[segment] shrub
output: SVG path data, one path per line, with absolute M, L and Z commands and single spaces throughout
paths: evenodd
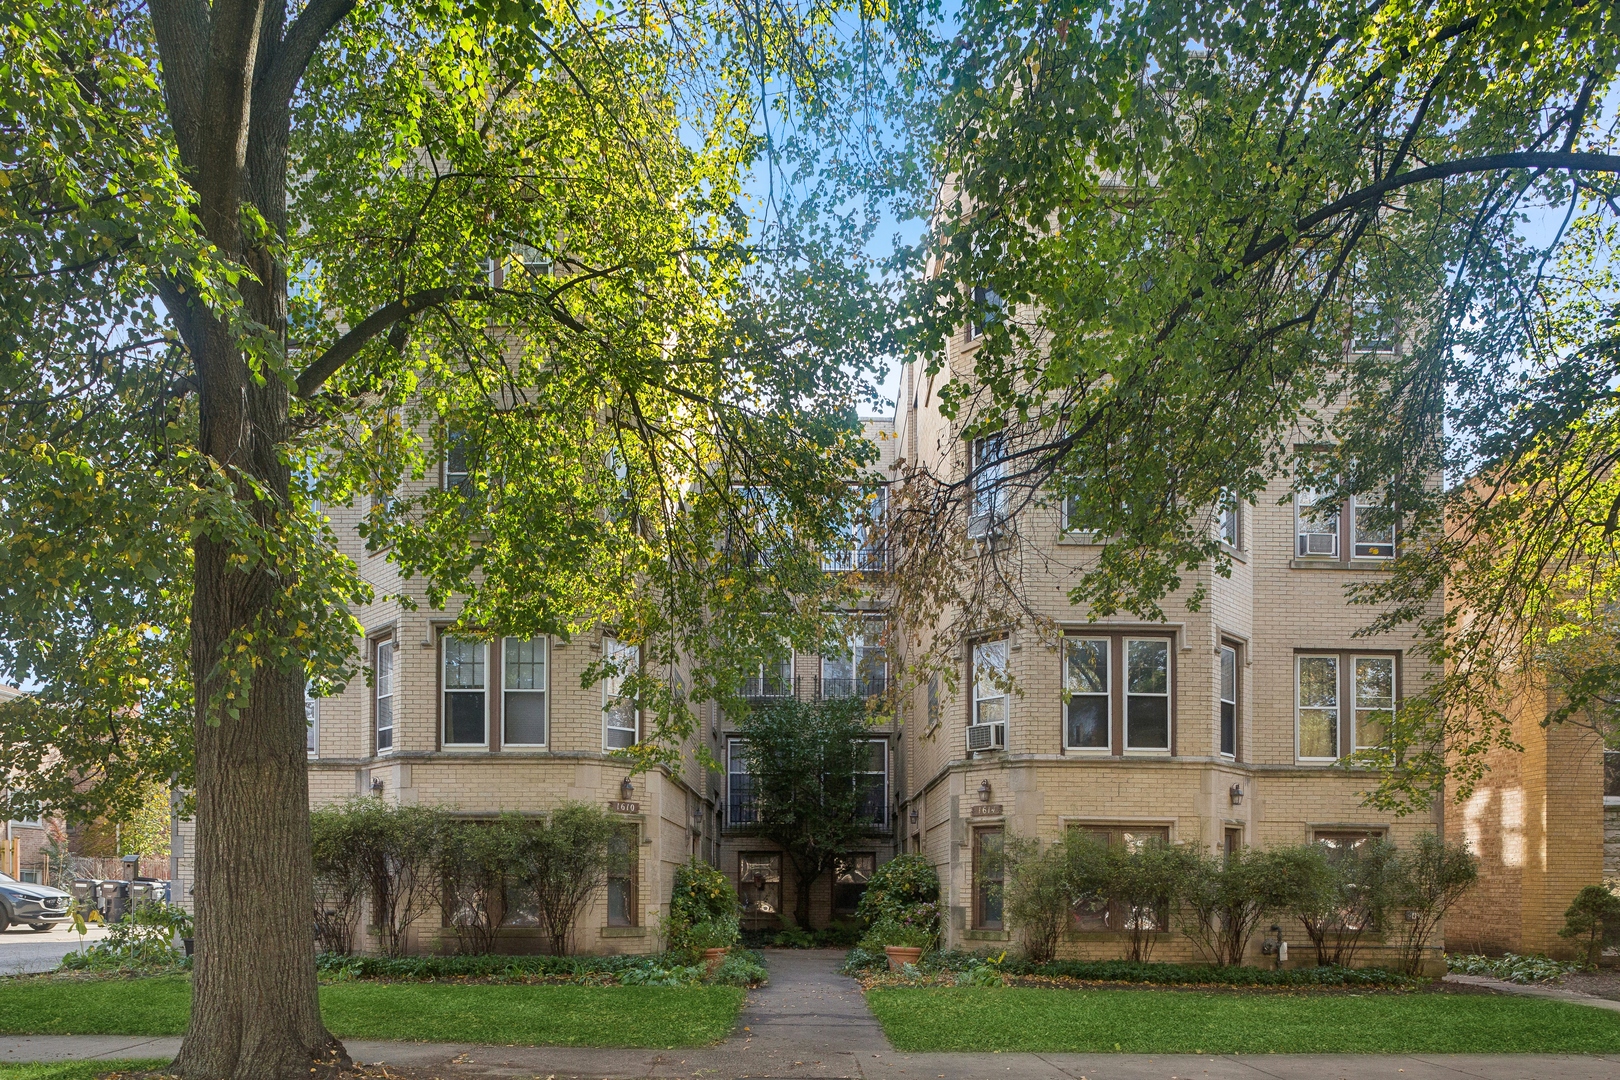
M 552 812 L 545 820 L 528 824 L 520 851 L 522 876 L 533 891 L 549 934 L 553 955 L 564 955 L 571 951 L 573 926 L 591 896 L 605 885 L 611 873 L 629 869 L 625 864 L 637 857 L 636 850 L 616 843 L 624 838 L 621 823 L 597 807 L 582 803 L 567 803 Z
M 740 986 L 754 986 L 764 983 L 767 977 L 767 971 L 756 954 L 741 950 L 733 950 L 709 975 L 707 980 L 710 984 Z
M 1087 834 L 1076 833 L 1065 843 L 1072 894 L 1077 903 L 1110 903 L 1119 912 L 1129 937 L 1128 960 L 1145 963 L 1155 942 L 1155 932 L 1168 926 L 1184 893 L 1195 855 L 1182 847 L 1173 847 L 1160 840 L 1150 840 L 1135 846 L 1107 845 Z
M 1073 899 L 1069 870 L 1069 858 L 1065 840 L 1054 841 L 1043 850 L 1037 841 L 1008 836 L 1003 846 L 1003 913 L 1010 927 L 1021 932 L 1027 953 L 1033 961 L 1044 962 L 1053 958 L 1059 938 L 1071 918 Z
M 1208 857 L 1189 851 L 1183 895 L 1184 928 L 1216 965 L 1242 964 L 1250 940 L 1266 912 L 1293 910 L 1301 905 L 1301 896 L 1328 895 L 1329 868 L 1318 846 L 1267 850 L 1249 849 L 1227 856 Z
M 675 871 L 670 904 L 671 918 L 694 924 L 709 918 L 737 916 L 740 906 L 736 891 L 728 876 L 717 868 L 694 857 Z
M 1581 970 L 1582 965 L 1553 959 L 1542 955 L 1521 956 L 1506 952 L 1502 957 L 1495 958 L 1478 955 L 1447 955 L 1447 964 L 1449 972 L 1494 978 L 1519 984 L 1528 984 L 1553 980 L 1573 971 Z
M 1579 892 L 1566 911 L 1566 924 L 1558 932 L 1560 937 L 1581 942 L 1585 945 L 1587 967 L 1594 969 L 1598 966 L 1604 944 L 1620 941 L 1620 898 L 1601 885 L 1588 885 Z
M 109 926 L 105 938 L 81 952 L 69 952 L 61 961 L 60 969 L 68 971 L 136 971 L 148 973 L 186 967 L 188 962 L 176 939 L 192 936 L 192 921 L 188 913 L 177 905 L 161 902 L 140 904 L 119 921 Z
M 1396 856 L 1390 881 L 1391 902 L 1403 912 L 1399 920 L 1392 918 L 1402 970 L 1415 975 L 1421 962 L 1423 948 L 1446 913 L 1478 879 L 1478 860 L 1463 842 L 1447 843 L 1433 832 L 1423 832 Z
M 1318 843 L 1291 849 L 1291 858 L 1302 865 L 1309 863 L 1310 871 L 1289 911 L 1302 924 L 1315 949 L 1318 964 L 1351 964 L 1362 934 L 1385 923 L 1394 888 L 1397 857 L 1395 846 L 1385 839 L 1372 839 L 1356 846 L 1329 849 Z
M 503 912 L 507 880 L 516 872 L 527 831 L 526 821 L 516 815 L 503 815 L 493 821 L 447 820 L 442 835 L 439 862 L 444 888 L 446 915 L 463 953 L 482 954 L 491 952 Z
M 934 865 L 921 854 L 902 854 L 878 867 L 870 879 L 857 908 L 857 917 L 868 924 L 884 917 L 898 918 L 910 906 L 921 903 L 938 903 L 940 884 Z
M 887 957 L 881 947 L 868 948 L 864 945 L 858 945 L 847 953 L 840 970 L 844 975 L 858 975 L 887 968 Z
M 736 915 L 709 918 L 693 924 L 688 928 L 685 936 L 688 949 L 694 952 L 701 952 L 709 949 L 730 948 L 738 944 L 740 937 L 740 925 Z
M 440 858 L 442 834 L 448 818 L 436 808 L 391 805 L 376 797 L 361 797 L 314 812 L 313 839 L 320 897 L 316 923 L 326 946 L 340 952 L 348 948 L 350 931 L 361 897 L 369 899 L 381 950 L 390 956 L 403 952 L 405 929 L 418 917 L 435 906 L 441 895 Z
M 910 918 L 914 914 L 933 905 L 914 905 L 902 918 L 884 917 L 879 919 L 870 927 L 860 946 L 868 951 L 879 952 L 886 946 L 929 949 L 937 942 L 937 927 L 934 919 L 925 917 Z

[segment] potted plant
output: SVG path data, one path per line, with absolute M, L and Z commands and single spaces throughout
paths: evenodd
M 740 941 L 740 922 L 735 916 L 723 916 L 701 920 L 692 924 L 685 934 L 686 943 L 695 952 L 700 953 L 706 969 L 712 972 L 724 958 L 728 950 Z
M 872 926 L 868 939 L 880 944 L 888 958 L 889 971 L 900 972 L 906 964 L 917 964 L 925 950 L 933 945 L 935 937 L 934 931 L 926 925 L 892 918 L 881 919 Z

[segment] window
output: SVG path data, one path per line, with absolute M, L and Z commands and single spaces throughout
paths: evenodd
M 1064 676 L 1068 699 L 1066 707 L 1065 748 L 1107 750 L 1110 746 L 1111 716 L 1110 697 L 1111 641 L 1107 638 L 1071 638 L 1065 640 L 1066 658 Z
M 930 732 L 941 723 L 943 718 L 943 705 L 941 697 L 941 676 L 937 673 L 932 673 L 927 684 L 927 712 L 928 728 Z
M 547 742 L 548 702 L 548 638 L 524 639 L 508 637 L 504 639 L 502 716 L 504 746 L 544 746 Z
M 1106 897 L 1094 896 L 1080 900 L 1071 910 L 1072 926 L 1074 930 L 1093 932 L 1129 930 L 1139 922 L 1145 922 L 1148 929 L 1161 930 L 1168 926 L 1168 913 L 1145 908 L 1134 908 Z M 1149 844 L 1169 844 L 1169 829 L 1165 826 L 1138 826 L 1082 825 L 1076 824 L 1068 826 L 1069 836 L 1085 836 L 1105 846 L 1137 851 Z
M 375 743 L 378 754 L 390 750 L 393 745 L 394 714 L 393 705 L 394 643 L 389 639 L 376 644 L 374 665 L 375 711 Z
M 761 662 L 753 672 L 745 677 L 741 695 L 746 698 L 781 698 L 793 696 L 793 653 L 788 649 L 780 656 L 774 659 Z
M 1344 652 L 1340 653 L 1300 655 L 1297 659 L 1298 755 L 1301 760 L 1336 761 L 1344 747 L 1373 748 L 1382 745 L 1388 737 L 1388 726 L 1396 707 L 1398 672 L 1396 654 L 1369 655 Z M 1351 708 L 1346 712 L 1340 703 L 1348 701 Z
M 733 826 L 755 824 L 758 819 L 751 778 L 748 772 L 746 757 L 746 741 L 737 739 L 728 740 L 727 813 L 728 823 Z
M 1220 751 L 1223 756 L 1235 757 L 1237 750 L 1238 665 L 1236 648 L 1222 644 L 1219 653 L 1219 668 Z
M 536 280 L 551 276 L 553 267 L 552 261 L 536 248 L 525 244 L 513 244 L 513 255 L 528 276 Z
M 1338 758 L 1339 696 L 1339 661 L 1337 656 L 1300 656 L 1297 661 L 1298 675 L 1298 756 L 1303 759 L 1331 760 Z
M 864 769 L 856 777 L 856 782 L 861 798 L 858 814 L 861 821 L 870 823 L 880 829 L 887 826 L 888 790 L 888 741 L 883 739 L 867 741 L 867 758 Z
M 613 667 L 603 681 L 604 749 L 626 749 L 638 742 L 638 711 L 634 700 L 621 693 L 625 677 L 639 666 L 639 646 L 621 642 L 605 634 L 602 640 L 602 658 Z
M 971 722 L 976 725 L 1005 723 L 1008 717 L 1009 697 L 1007 678 L 1008 643 L 1005 638 L 977 643 L 973 648 L 973 694 Z
M 1005 310 L 1005 303 L 995 290 L 982 286 L 973 287 L 971 295 L 973 308 L 966 330 L 967 341 L 972 341 L 982 337 L 987 327 L 1000 320 Z
M 503 886 L 501 926 L 514 927 L 538 927 L 541 923 L 537 894 L 530 884 L 514 876 L 506 878 Z
M 973 856 L 974 899 L 973 923 L 976 930 L 1004 930 L 1003 906 L 1004 864 L 1003 856 L 1004 834 L 1001 827 L 987 827 L 973 830 Z
M 1218 510 L 1217 527 L 1218 540 L 1234 550 L 1241 550 L 1241 509 L 1236 497 L 1229 493 L 1223 493 Z
M 1169 710 L 1169 642 L 1161 638 L 1126 640 L 1126 749 L 1131 750 L 1170 750 Z
M 1004 470 L 1004 450 L 1001 436 L 997 435 L 973 441 L 972 447 L 972 486 L 973 494 L 969 534 L 977 539 L 987 536 L 992 526 L 1006 518 L 1005 493 L 1002 486 Z
M 607 881 L 607 898 L 608 902 L 607 923 L 608 927 L 630 927 L 636 925 L 636 890 L 639 837 L 637 829 L 632 825 L 614 835 L 609 844 L 609 869 Z
M 1352 551 L 1355 558 L 1368 558 L 1387 559 L 1395 557 L 1395 525 L 1393 519 L 1376 523 L 1382 508 L 1382 498 L 1374 494 L 1357 494 L 1350 503 L 1353 543 Z
M 306 722 L 306 753 L 310 756 L 317 756 L 318 749 L 319 699 L 314 696 L 311 686 L 306 682 L 304 693 L 304 707 Z
M 1339 554 L 1339 529 L 1340 507 L 1332 498 L 1310 490 L 1296 494 L 1296 556 L 1302 558 L 1337 558 Z
M 823 570 L 829 572 L 846 572 L 857 571 L 869 573 L 881 572 L 887 568 L 886 550 L 882 535 L 883 523 L 886 515 L 888 490 L 886 486 L 879 486 L 861 508 L 853 512 L 844 534 L 844 543 L 829 549 L 823 553 Z
M 887 660 L 884 640 L 885 624 L 881 617 L 852 616 L 849 620 L 848 652 L 834 656 L 823 656 L 821 664 L 822 694 L 826 698 L 869 697 L 886 694 Z
M 1243 832 L 1241 827 L 1226 827 L 1224 831 L 1223 846 L 1223 856 L 1229 860 L 1240 854 L 1243 845 L 1242 840 Z
M 451 431 L 447 434 L 445 456 L 442 465 L 442 489 L 447 492 L 456 492 L 469 501 L 474 495 L 470 462 L 471 440 L 464 431 Z
M 1395 661 L 1391 656 L 1358 656 L 1353 659 L 1354 671 L 1355 745 L 1357 749 L 1375 748 L 1385 744 L 1389 735 L 1388 726 L 1394 712 Z
M 872 852 L 857 852 L 840 859 L 835 865 L 833 897 L 833 914 L 840 916 L 852 916 L 856 914 L 859 902 L 876 867 L 876 854 Z
M 1350 350 L 1354 353 L 1394 353 L 1398 336 L 1398 321 L 1387 313 L 1376 302 L 1362 301 L 1353 305 L 1353 321 Z
M 19 881 L 23 884 L 28 884 L 37 885 L 41 884 L 40 877 L 40 872 L 36 870 L 23 869 L 19 871 Z
M 486 743 L 487 705 L 485 643 L 446 635 L 441 640 L 443 663 L 443 742 L 445 746 L 480 746 Z
M 778 853 L 739 853 L 738 891 L 742 904 L 744 917 L 767 917 L 773 923 L 782 910 L 782 856 Z

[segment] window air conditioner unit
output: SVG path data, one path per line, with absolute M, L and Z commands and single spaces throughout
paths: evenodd
M 967 747 L 970 752 L 1006 749 L 1006 723 L 971 724 L 967 730 Z
M 1338 535 L 1334 533 L 1307 533 L 1300 536 L 1301 556 L 1337 556 Z
M 987 513 L 980 513 L 971 517 L 968 523 L 967 534 L 969 539 L 977 541 L 984 541 L 993 537 L 997 531 L 996 527 L 999 523 L 998 515 Z

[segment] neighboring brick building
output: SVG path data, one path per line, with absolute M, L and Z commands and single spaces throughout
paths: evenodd
M 1512 737 L 1523 751 L 1495 748 L 1488 754 L 1489 771 L 1475 791 L 1459 804 L 1453 799 L 1447 829 L 1449 838 L 1466 840 L 1481 860 L 1480 884 L 1464 898 L 1447 921 L 1447 942 L 1456 951 L 1534 953 L 1574 958 L 1580 950 L 1556 933 L 1564 924 L 1564 912 L 1580 889 L 1617 874 L 1606 833 L 1620 830 L 1620 819 L 1605 816 L 1620 813 L 1620 799 L 1605 799 L 1605 756 L 1601 740 L 1594 730 L 1572 723 L 1543 725 L 1549 710 L 1545 688 L 1528 681 L 1519 687 L 1511 705 Z
M 1093 623 L 1066 598 L 1075 574 L 1099 553 L 1101 538 L 1065 523 L 1059 507 L 1032 507 L 1007 520 L 969 528 L 985 545 L 1015 536 L 1020 577 L 1016 587 L 1030 615 L 1016 628 L 972 627 L 956 659 L 958 693 L 951 698 L 943 681 L 917 687 L 902 712 L 900 807 L 905 850 L 926 853 L 943 881 L 948 943 L 969 948 L 1010 940 L 991 894 L 975 887 L 975 864 L 1008 834 L 1051 841 L 1070 829 L 1088 829 L 1117 843 L 1155 837 L 1208 849 L 1388 836 L 1399 846 L 1421 831 L 1443 829 L 1445 807 L 1401 818 L 1368 808 L 1362 799 L 1377 777 L 1335 765 L 1359 737 L 1375 735 L 1376 717 L 1431 678 L 1410 634 L 1357 637 L 1375 611 L 1348 603 L 1344 586 L 1384 572 L 1395 538 L 1357 527 L 1353 505 L 1319 515 L 1297 512 L 1288 477 L 1276 477 L 1257 500 L 1213 521 L 1233 554 L 1229 579 L 1204 566 L 1184 576 L 1181 591 L 1162 602 L 1168 621 L 1153 624 L 1115 615 Z M 906 459 L 948 479 L 968 476 L 974 454 L 994 453 L 961 438 L 961 425 L 940 415 L 937 387 L 970 375 L 977 342 L 964 333 L 952 340 L 939 375 L 904 369 L 895 436 Z M 1098 912 L 1075 923 L 1060 945 L 1061 956 L 1118 956 L 1123 936 L 1118 913 Z M 1017 687 L 1010 697 L 974 675 L 975 665 L 1006 669 Z M 1153 953 L 1166 960 L 1193 956 L 1191 942 L 1171 933 Z M 1188 611 L 1184 600 L 1200 585 L 1207 593 L 1199 611 Z M 1285 938 L 1303 942 L 1297 927 L 1285 927 Z M 1376 945 L 1362 959 L 1379 959 Z

